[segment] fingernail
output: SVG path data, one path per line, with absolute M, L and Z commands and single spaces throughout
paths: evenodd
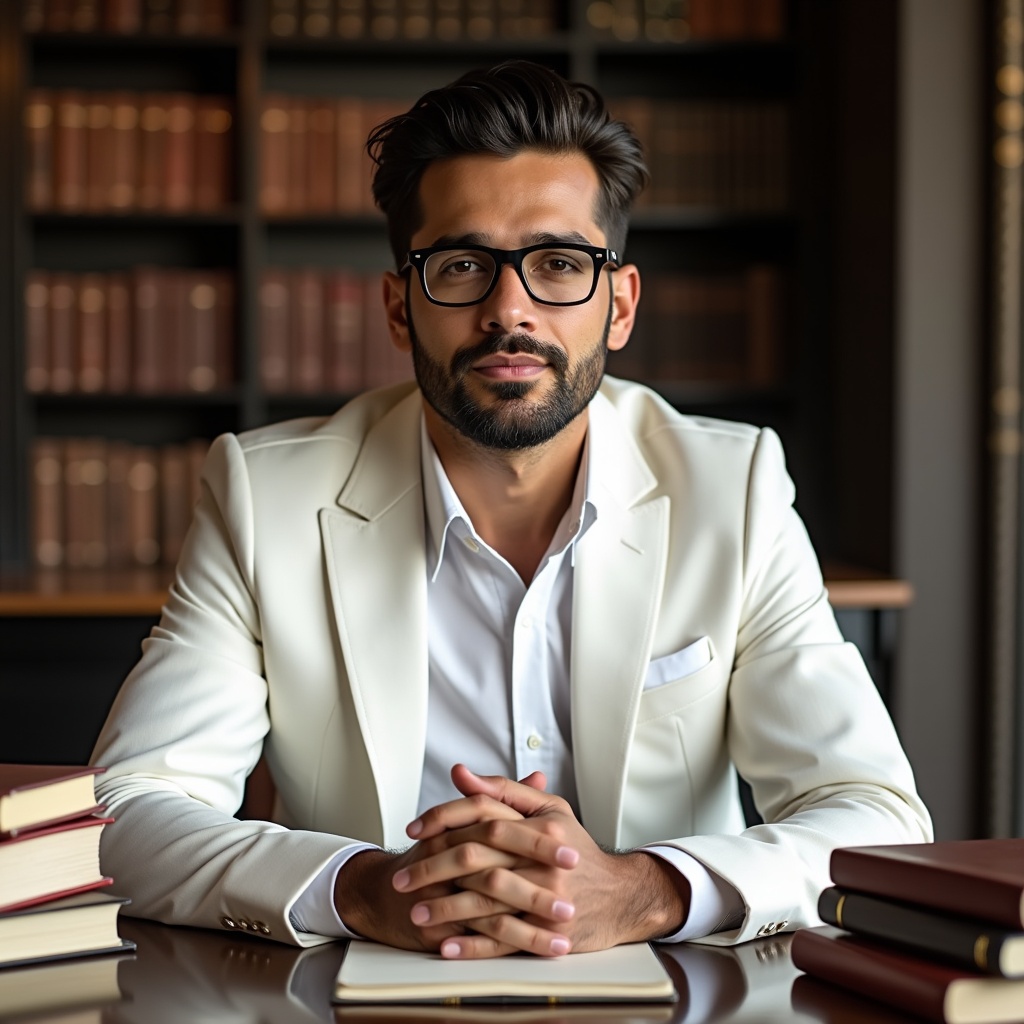
M 556 851 L 555 859 L 557 864 L 562 867 L 569 868 L 573 867 L 578 863 L 579 855 L 577 851 L 569 847 L 561 846 Z
M 556 955 L 564 955 L 568 953 L 570 949 L 570 943 L 568 939 L 562 938 L 556 938 L 551 941 L 550 946 L 551 952 Z
M 461 949 L 458 943 L 453 941 L 447 941 L 441 944 L 440 951 L 442 956 L 446 958 L 458 958 L 461 953 Z
M 418 904 L 411 909 L 411 919 L 414 924 L 421 925 L 427 923 L 430 918 L 430 910 L 426 905 Z
M 407 833 L 409 836 L 414 838 L 422 832 L 423 828 L 422 820 L 416 819 L 407 826 Z
M 393 885 L 395 889 L 402 891 L 409 885 L 410 879 L 410 875 L 408 871 L 403 869 L 395 873 L 393 880 Z
M 573 905 L 564 901 L 559 900 L 554 902 L 552 909 L 555 918 L 563 920 L 567 920 L 573 917 L 575 910 Z

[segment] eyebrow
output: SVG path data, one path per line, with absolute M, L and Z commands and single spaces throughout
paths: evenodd
M 542 244 L 575 243 L 586 245 L 593 245 L 592 241 L 578 231 L 567 231 L 562 233 L 542 232 L 537 232 L 527 237 L 521 248 L 533 245 Z M 460 235 L 444 235 L 436 239 L 433 243 L 433 247 L 482 246 L 497 248 L 491 245 L 492 239 L 488 234 L 477 232 L 471 232 Z

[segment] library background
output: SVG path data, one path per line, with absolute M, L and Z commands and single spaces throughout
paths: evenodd
M 683 411 L 770 425 L 779 432 L 843 630 L 862 648 L 884 697 L 896 708 L 898 646 L 915 582 L 901 579 L 897 538 L 897 196 L 901 4 L 869 0 L 25 0 L 0 12 L 0 240 L 6 256 L 0 291 L 0 761 L 84 762 L 111 701 L 158 613 L 196 496 L 198 469 L 211 438 L 289 417 L 328 414 L 357 392 L 410 375 L 409 363 L 387 341 L 378 276 L 390 266 L 383 218 L 371 205 L 365 139 L 370 127 L 471 68 L 523 56 L 597 86 L 645 144 L 653 180 L 632 217 L 626 256 L 644 275 L 642 310 L 632 342 L 609 360 L 609 372 L 647 382 Z M 953 829 L 983 828 L 953 813 Z

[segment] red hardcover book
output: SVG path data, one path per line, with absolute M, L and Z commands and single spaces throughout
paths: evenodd
M 851 935 L 831 926 L 796 931 L 791 946 L 793 966 L 813 976 L 875 999 L 915 1015 L 946 1024 L 996 1024 L 1021 1020 L 1024 1009 L 1024 980 L 996 977 L 959 969 L 882 944 Z
M 327 213 L 335 209 L 336 152 L 335 129 L 335 102 L 316 100 L 309 103 L 307 128 L 308 150 L 306 197 L 308 212 Z
M 124 569 L 132 565 L 130 526 L 130 508 L 131 502 L 128 481 L 132 457 L 131 446 L 124 442 L 110 441 L 108 445 L 107 460 L 107 529 L 108 567 L 116 569 Z
M 17 835 L 31 829 L 47 827 L 102 810 L 95 797 L 95 776 L 107 770 L 100 767 L 52 765 L 0 764 L 0 837 Z
M 1024 839 L 942 840 L 934 843 L 853 847 L 834 849 L 830 860 L 832 879 L 835 885 L 984 920 L 1013 929 L 1024 929 Z
M 105 31 L 121 34 L 134 34 L 140 32 L 142 25 L 142 0 L 106 0 L 103 6 L 102 17 L 102 24 Z
M 203 8 L 209 0 L 175 0 L 174 19 L 175 31 L 181 35 L 193 35 L 200 34 L 203 30 Z
M 72 26 L 71 22 L 73 6 L 73 0 L 48 0 L 44 5 L 44 27 L 47 32 L 54 33 L 62 33 L 71 31 Z
M 192 209 L 195 204 L 195 148 L 196 136 L 195 127 L 196 97 L 188 93 L 172 93 L 167 98 L 162 207 L 171 211 L 180 212 Z
M 54 272 L 50 278 L 50 312 L 49 329 L 50 351 L 50 370 L 49 389 L 54 392 L 63 393 L 73 391 L 75 384 L 75 349 L 77 309 L 77 279 L 75 275 Z
M 200 33 L 207 35 L 214 35 L 226 32 L 231 27 L 231 0 L 204 0 L 200 5 Z
M 139 174 L 139 106 L 137 96 L 127 92 L 118 92 L 110 95 L 111 119 L 109 173 L 109 182 L 104 205 L 113 211 L 124 211 L 132 208 L 136 205 Z
M 158 512 L 158 468 L 156 451 L 152 448 L 140 446 L 131 449 L 131 461 L 128 472 L 129 505 L 128 514 L 131 561 L 134 566 L 152 566 L 160 561 L 160 552 Z
M 49 361 L 49 305 L 50 299 L 49 274 L 42 270 L 31 270 L 26 274 L 24 295 L 25 299 L 25 387 L 30 392 L 37 393 L 47 391 L 50 383 Z
M 294 36 L 298 29 L 298 0 L 269 0 L 267 25 L 270 35 L 280 38 L 286 38 Z
M 181 332 L 183 347 L 183 382 L 186 389 L 195 392 L 208 392 L 218 388 L 218 338 L 217 289 L 211 272 L 199 272 L 185 275 L 184 286 L 183 328 Z
M 286 207 L 289 212 L 295 214 L 307 213 L 309 209 L 308 180 L 309 176 L 308 131 L 309 100 L 292 96 L 288 102 L 288 128 L 286 139 L 288 164 L 287 177 L 288 186 Z
M 100 836 L 104 827 L 113 822 L 112 818 L 84 817 L 51 827 L 27 832 L 0 841 L 0 913 L 108 885 L 112 880 L 101 873 L 99 863 Z
M 165 343 L 165 330 L 167 326 L 162 298 L 166 288 L 166 274 L 157 268 L 137 267 L 132 272 L 133 330 L 134 347 L 133 358 L 133 390 L 143 393 L 152 393 L 166 390 L 166 382 L 163 369 L 163 358 L 167 347 Z
M 48 438 L 36 438 L 31 443 L 30 455 L 31 477 L 31 535 L 32 557 L 35 564 L 45 568 L 53 568 L 62 565 L 64 560 L 64 508 L 63 485 L 63 458 L 62 441 Z
M 81 276 L 78 289 L 77 352 L 77 390 L 93 394 L 106 388 L 107 341 L 106 284 L 104 274 L 87 273 Z
M 325 323 L 323 277 L 320 271 L 312 269 L 294 271 L 291 277 L 292 299 L 292 323 L 289 337 L 292 347 L 291 351 L 289 383 L 291 392 L 312 393 L 322 391 L 325 383 L 324 340 L 324 329 Z
M 90 93 L 85 104 L 86 144 L 87 159 L 85 208 L 94 211 L 102 211 L 108 208 L 113 179 L 113 130 L 111 98 L 109 93 Z
M 290 310 L 291 291 L 287 273 L 282 270 L 266 270 L 263 275 L 259 291 L 259 308 L 260 348 L 259 369 L 262 388 L 266 393 L 281 393 L 287 391 L 289 375 L 288 356 L 291 315 Z
M 287 211 L 289 202 L 289 156 L 288 149 L 289 99 L 279 94 L 265 94 L 260 121 L 260 166 L 259 203 L 262 212 L 268 214 L 279 214 Z
M 337 7 L 335 23 L 336 33 L 340 39 L 349 41 L 362 38 L 366 35 L 367 21 L 366 0 L 337 0 Z
M 69 568 L 103 568 L 107 561 L 106 496 L 106 442 L 101 439 L 76 438 L 67 440 L 65 447 L 64 477 L 65 483 L 65 561 Z
M 87 161 L 86 106 L 85 94 L 76 90 L 64 90 L 55 94 L 54 166 L 54 199 L 56 208 L 63 211 L 76 212 L 85 208 L 87 197 Z
M 36 88 L 28 90 L 24 111 L 26 158 L 25 191 L 27 208 L 36 211 L 50 210 L 54 205 L 54 96 L 49 90 Z
M 139 174 L 136 201 L 139 208 L 150 210 L 160 209 L 164 201 L 165 186 L 164 182 L 167 140 L 167 100 L 164 94 L 145 94 L 140 97 L 139 122 Z
M 362 278 L 351 270 L 337 270 L 329 273 L 325 282 L 326 324 L 325 355 L 328 389 L 341 394 L 354 395 L 364 387 L 363 364 L 363 341 Z
M 231 201 L 234 191 L 231 184 L 232 168 L 232 128 L 233 120 L 231 104 L 227 98 L 218 96 L 202 96 L 196 103 L 195 182 L 194 206 L 199 210 L 213 210 L 221 208 Z
M 132 309 L 130 279 L 126 273 L 114 273 L 106 275 L 106 304 L 107 318 L 106 355 L 107 359 L 106 370 L 107 389 L 112 392 L 121 393 L 129 391 L 132 385 Z
M 363 148 L 367 137 L 365 133 L 362 100 L 355 97 L 342 97 L 337 100 L 335 107 L 336 128 L 335 132 L 336 146 L 336 182 L 335 186 L 336 208 L 339 213 L 350 214 L 361 212 L 365 208 L 363 164 L 368 160 Z
M 333 27 L 332 20 L 332 14 L 333 0 L 304 0 L 301 24 L 302 35 L 313 38 L 324 38 L 330 35 Z

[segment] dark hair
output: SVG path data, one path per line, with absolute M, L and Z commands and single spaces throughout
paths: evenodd
M 630 205 L 649 179 L 640 144 L 628 126 L 612 119 L 600 94 L 587 84 L 568 81 L 546 67 L 524 60 L 509 60 L 488 69 L 469 71 L 450 85 L 425 93 L 408 112 L 390 118 L 372 131 L 365 147 L 376 167 L 372 187 L 374 199 L 387 217 L 390 243 L 398 266 L 404 261 L 411 238 L 424 219 L 419 204 L 419 183 L 426 168 L 437 160 L 480 152 L 510 157 L 527 148 L 556 153 L 578 152 L 588 157 L 599 175 L 600 191 L 595 218 L 606 234 L 610 248 L 624 249 Z

